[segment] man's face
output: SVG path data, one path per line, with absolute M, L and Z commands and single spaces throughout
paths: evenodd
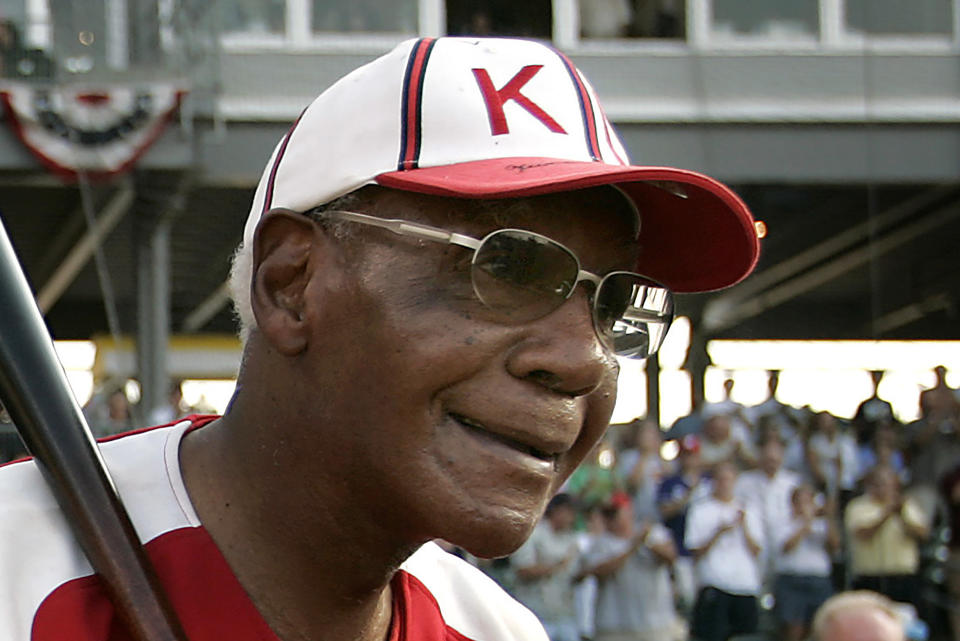
M 761 449 L 760 458 L 760 465 L 764 472 L 770 475 L 775 475 L 782 465 L 783 457 L 783 446 L 777 439 L 768 439 Z
M 559 532 L 565 532 L 572 529 L 576 520 L 576 512 L 572 506 L 566 505 L 554 508 L 549 514 L 548 519 L 554 531 Z
M 717 466 L 714 471 L 713 480 L 714 492 L 717 498 L 724 500 L 728 500 L 733 497 L 737 474 L 736 468 L 732 464 L 724 463 Z
M 876 500 L 882 502 L 888 502 L 894 500 L 899 490 L 899 485 L 897 477 L 890 469 L 885 468 L 875 470 L 871 475 L 867 485 L 867 492 Z
M 699 450 L 682 450 L 679 455 L 680 467 L 687 472 L 696 472 L 700 470 L 701 466 L 701 459 Z
M 705 423 L 703 429 L 704 436 L 713 443 L 721 443 L 727 440 L 730 436 L 731 429 L 729 417 L 722 415 L 718 415 L 709 418 Z
M 347 263 L 338 266 L 336 283 L 322 273 L 311 274 L 306 309 L 313 333 L 301 363 L 305 388 L 302 411 L 314 430 L 304 437 L 304 456 L 320 456 L 343 471 L 343 483 L 363 512 L 409 543 L 440 537 L 485 557 L 509 553 L 526 538 L 549 499 L 605 432 L 615 401 L 617 366 L 615 358 L 601 346 L 594 332 L 584 284 L 557 310 L 535 321 L 511 323 L 483 306 L 474 296 L 470 278 L 471 250 L 399 236 L 364 226 L 345 242 Z M 379 217 L 411 219 L 480 238 L 496 228 L 513 227 L 533 230 L 568 246 L 579 256 L 583 268 L 599 274 L 632 269 L 637 257 L 629 220 L 619 203 L 623 198 L 611 190 L 572 193 L 529 199 L 525 206 L 503 210 L 496 216 L 475 213 L 475 203 L 382 190 L 356 210 Z

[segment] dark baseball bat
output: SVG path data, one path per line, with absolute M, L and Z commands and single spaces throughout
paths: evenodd
M 93 568 L 102 578 L 119 616 L 138 641 L 186 641 L 186 637 L 161 586 L 122 503 L 71 389 L 4 227 L 0 222 L 0 397 L 27 448 L 38 466 Z

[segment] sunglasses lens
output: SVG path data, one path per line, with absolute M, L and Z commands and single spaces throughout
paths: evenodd
M 673 300 L 671 292 L 663 286 L 632 273 L 624 272 L 613 272 L 605 276 L 596 294 L 594 306 L 595 321 L 598 333 L 607 340 L 616 354 L 638 358 L 645 358 L 656 352 L 661 345 L 673 318 Z
M 574 255 L 565 248 L 549 239 L 531 232 L 507 229 L 497 231 L 486 237 L 474 256 L 472 274 L 475 291 L 486 306 L 517 322 L 524 322 L 545 316 L 560 306 L 570 294 L 576 283 L 578 272 L 578 263 Z

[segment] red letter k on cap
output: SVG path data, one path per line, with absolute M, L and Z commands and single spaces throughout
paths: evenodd
M 529 98 L 521 93 L 521 89 L 544 65 L 529 65 L 524 67 L 500 89 L 496 89 L 486 69 L 474 68 L 473 72 L 485 101 L 488 113 L 492 135 L 500 135 L 509 133 L 509 129 L 503 109 L 503 105 L 512 99 L 541 122 L 552 132 L 566 134 L 567 132 L 548 114 L 538 105 Z

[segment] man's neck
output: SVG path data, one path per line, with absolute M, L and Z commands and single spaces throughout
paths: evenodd
M 180 452 L 184 480 L 198 516 L 258 610 L 280 639 L 291 641 L 306 639 L 350 639 L 360 641 L 382 641 L 388 635 L 392 606 L 390 581 L 399 565 L 413 549 L 402 550 L 361 527 L 355 507 L 324 497 L 323 481 L 312 477 L 309 484 L 285 477 L 291 471 L 280 464 L 274 474 L 263 453 L 243 449 L 243 430 L 234 416 L 229 415 L 185 437 Z M 293 506 L 313 505 L 315 509 L 293 514 Z

